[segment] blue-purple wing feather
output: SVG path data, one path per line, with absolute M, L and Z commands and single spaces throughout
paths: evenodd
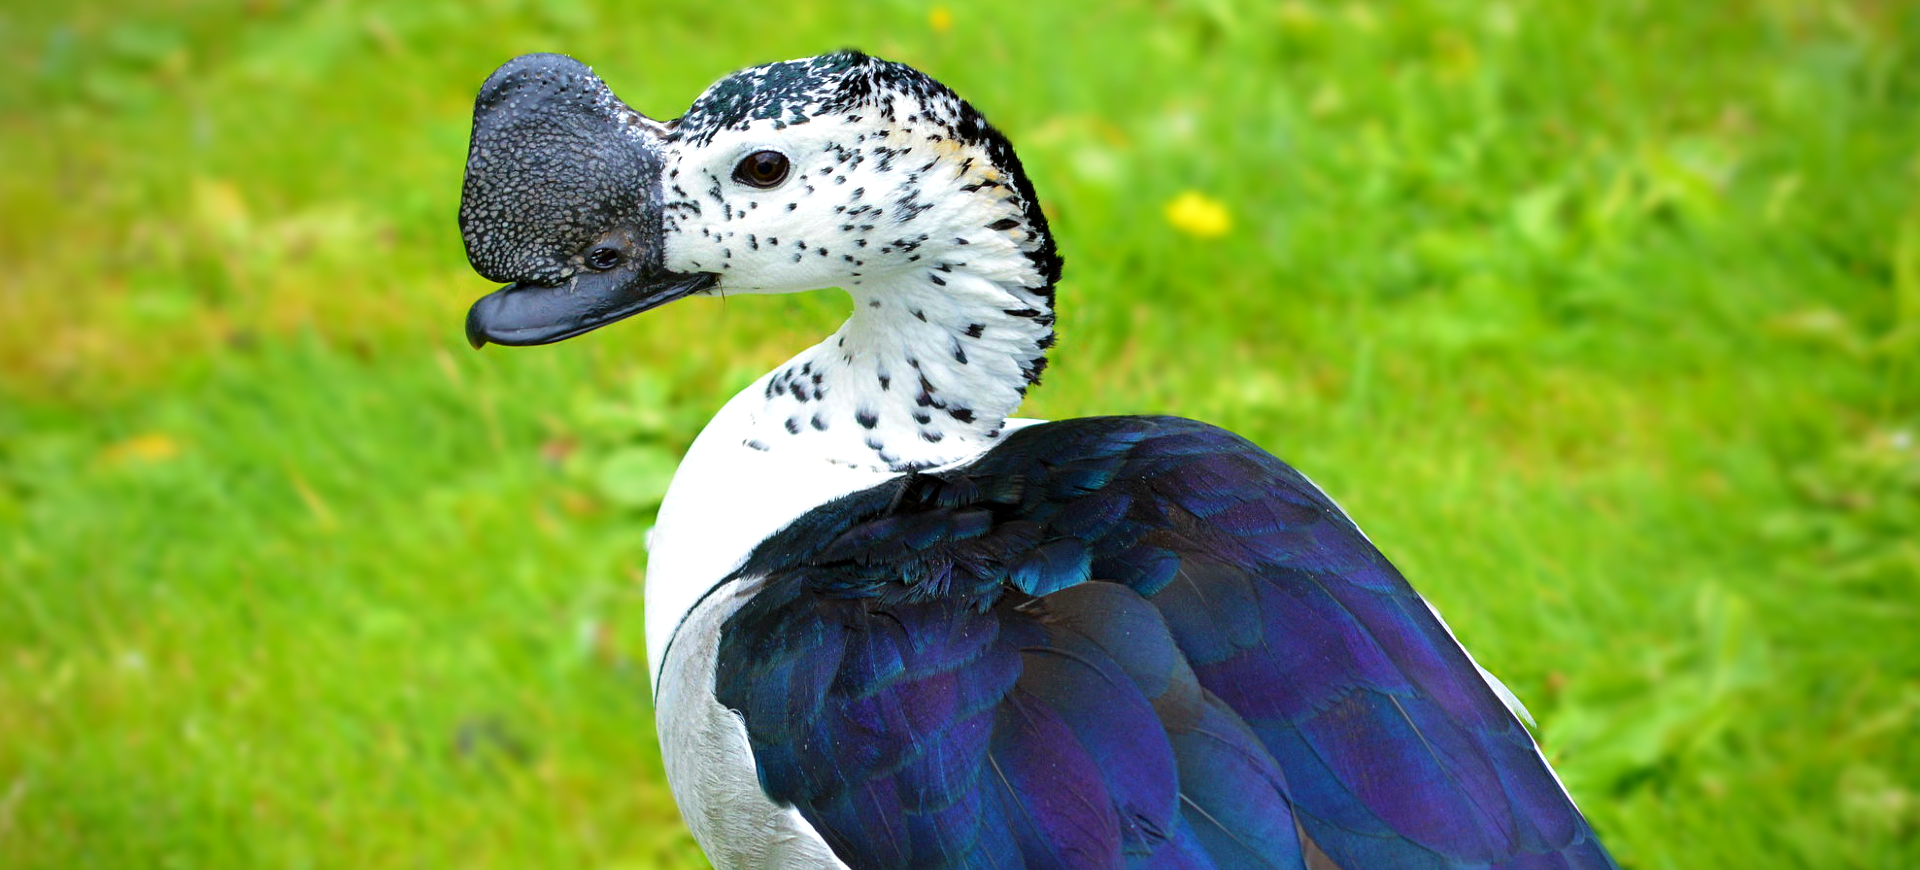
M 1293 469 L 1239 437 L 1205 424 L 1170 418 L 1089 418 L 1027 427 L 964 469 L 903 477 L 815 510 L 760 546 L 737 575 L 765 584 L 723 629 L 715 689 L 722 703 L 741 712 L 767 795 L 797 808 L 853 868 L 1324 868 L 1421 867 L 1602 868 L 1615 866 L 1539 757 L 1531 741 L 1416 593 L 1327 497 Z

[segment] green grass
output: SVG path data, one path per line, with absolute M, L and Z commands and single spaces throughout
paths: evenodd
M 465 305 L 491 287 L 467 270 L 453 219 L 473 91 L 494 65 L 518 53 L 558 49 L 588 60 L 637 108 L 669 118 L 711 80 L 739 66 L 853 45 L 927 69 L 978 104 L 1019 145 L 1068 257 L 1056 364 L 1025 410 L 1036 417 L 1150 411 L 1201 417 L 1249 434 L 1329 487 L 1537 716 L 1548 755 L 1629 868 L 1912 867 L 1920 857 L 1920 150 L 1920 11 L 1884 2 L 1158 3 L 1087 12 L 1034 3 L 952 4 L 949 29 L 921 4 L 397 4 L 261 2 L 37 6 L 0 11 L 0 812 L 0 866 L 30 868 L 701 866 L 667 795 L 654 745 L 641 634 L 642 537 L 667 464 L 732 390 L 832 329 L 846 304 L 838 295 L 688 302 L 554 348 L 469 352 L 459 338 Z M 1223 202 L 1234 224 L 1223 238 L 1188 238 L 1166 222 L 1164 205 L 1189 190 Z

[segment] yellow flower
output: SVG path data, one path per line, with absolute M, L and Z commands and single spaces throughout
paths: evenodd
M 1198 238 L 1214 238 L 1224 235 L 1232 229 L 1232 216 L 1224 203 L 1196 191 L 1189 190 L 1182 193 L 1167 203 L 1164 212 L 1166 219 L 1176 230 Z
M 952 27 L 952 13 L 944 6 L 935 6 L 929 12 L 929 24 L 936 33 L 945 33 Z
M 161 433 L 146 433 L 122 441 L 107 447 L 100 454 L 108 464 L 153 463 L 173 459 L 179 452 L 179 445 L 168 435 Z

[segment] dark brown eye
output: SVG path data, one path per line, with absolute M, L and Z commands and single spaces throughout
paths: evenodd
M 733 179 L 741 183 L 760 188 L 771 188 L 778 185 L 786 179 L 789 171 L 789 162 L 786 156 L 776 151 L 764 150 L 749 155 L 740 161 L 733 174 Z
M 605 271 L 613 268 L 619 264 L 622 258 L 619 249 L 604 246 L 593 249 L 585 258 L 585 262 L 588 267 L 597 271 Z

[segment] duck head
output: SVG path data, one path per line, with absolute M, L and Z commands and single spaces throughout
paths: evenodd
M 528 345 L 559 341 L 689 295 L 792 292 L 840 285 L 877 310 L 893 287 L 946 287 L 955 268 L 1014 294 L 1011 310 L 1050 318 L 1051 288 L 1059 277 L 1060 259 L 1029 182 L 1007 141 L 952 91 L 911 67 L 847 51 L 746 69 L 712 84 L 677 121 L 658 122 L 625 105 L 584 63 L 549 53 L 515 58 L 489 76 L 478 96 L 459 219 L 469 259 L 478 274 L 508 285 L 476 302 L 466 322 L 472 344 Z

